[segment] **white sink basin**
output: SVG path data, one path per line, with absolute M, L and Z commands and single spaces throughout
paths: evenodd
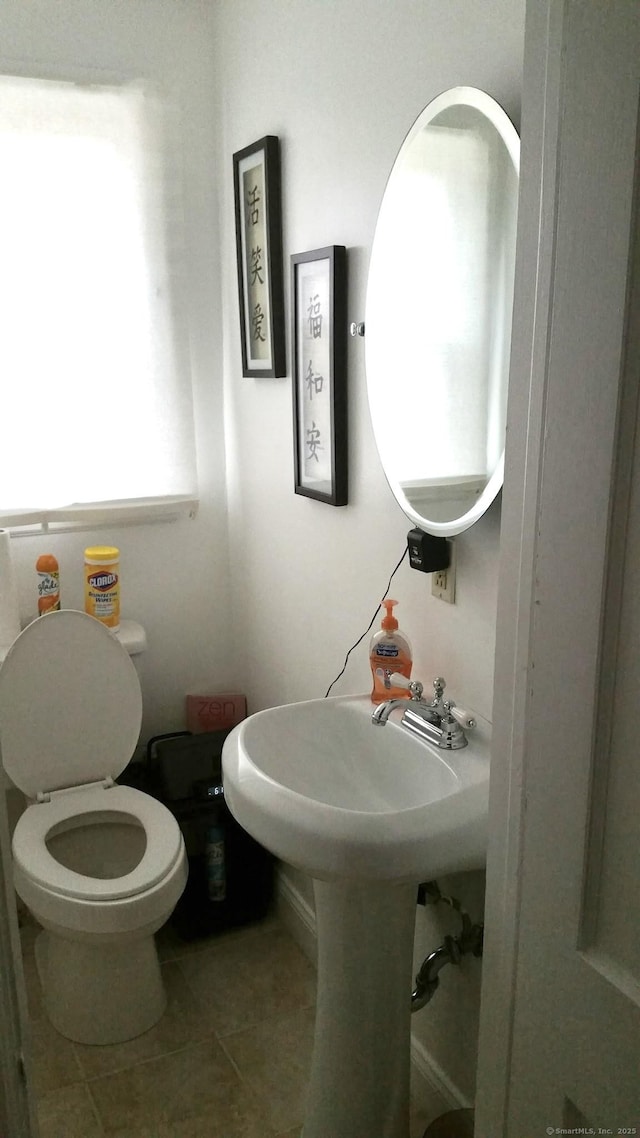
M 439 750 L 399 725 L 400 707 L 383 727 L 371 723 L 372 706 L 367 696 L 318 700 L 272 708 L 249 717 L 228 736 L 223 749 L 223 778 L 227 803 L 240 824 L 275 855 L 313 876 L 318 947 L 318 985 L 315 1040 L 303 1138 L 409 1138 L 410 981 L 417 884 L 442 874 L 482 867 L 486 856 L 489 769 L 488 725 L 480 719 L 465 748 L 454 751 Z
M 223 753 L 225 797 L 234 816 L 247 831 L 280 858 L 318 878 L 371 881 L 417 882 L 443 874 L 482 867 L 486 857 L 489 760 L 485 732 L 469 733 L 469 746 L 457 751 L 442 751 L 413 735 L 398 723 L 403 710 L 394 711 L 385 727 L 371 723 L 372 706 L 367 696 L 316 700 L 272 708 L 251 716 L 236 728 L 225 742 Z

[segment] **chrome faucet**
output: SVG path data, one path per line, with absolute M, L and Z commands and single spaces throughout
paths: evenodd
M 465 730 L 475 728 L 475 721 L 469 713 L 455 706 L 453 701 L 442 699 L 446 685 L 442 676 L 433 680 L 434 696 L 431 702 L 423 699 L 423 685 L 418 681 L 412 681 L 397 673 L 387 672 L 385 674 L 385 687 L 389 689 L 393 686 L 405 688 L 411 693 L 407 698 L 393 698 L 378 705 L 372 714 L 372 724 L 384 727 L 393 709 L 404 707 L 401 725 L 441 749 L 459 749 L 467 745 Z
M 419 703 L 425 707 L 430 706 L 422 699 L 423 691 L 423 686 L 421 682 L 408 680 L 397 673 L 392 673 L 387 669 L 384 674 L 384 685 L 387 690 L 393 686 L 400 687 L 406 687 L 410 694 L 406 697 L 399 697 L 390 699 L 378 705 L 372 714 L 372 722 L 377 725 L 385 725 L 391 712 L 398 707 L 406 707 L 410 703 Z M 439 723 L 439 718 L 432 721 Z

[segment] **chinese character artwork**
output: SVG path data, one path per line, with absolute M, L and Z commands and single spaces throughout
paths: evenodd
M 323 388 L 324 380 L 323 376 L 314 372 L 313 365 L 313 361 L 309 360 L 307 371 L 305 375 L 305 384 L 311 401 L 314 394 L 317 395 L 321 394 Z
M 263 326 L 264 322 L 264 313 L 259 302 L 253 310 L 251 317 L 251 326 L 252 340 L 256 343 L 266 343 L 266 339 Z
M 264 168 L 261 163 L 244 172 L 242 179 L 245 224 L 244 230 L 245 268 L 249 319 L 248 330 L 249 334 L 248 355 L 251 360 L 266 360 L 269 356 L 269 345 L 266 333 L 269 317 L 269 293 L 264 250 L 266 246 L 266 232 L 264 222 Z
M 331 363 L 328 324 L 324 318 L 329 309 L 330 286 L 329 263 L 326 259 L 300 266 L 299 283 L 299 295 L 302 302 L 299 308 L 299 341 L 302 411 L 301 436 L 301 450 L 304 474 L 313 484 L 323 488 L 331 484 L 331 448 L 324 443 L 331 438 L 331 410 L 329 380 Z
M 260 285 L 265 283 L 264 276 L 263 277 L 262 252 L 260 246 L 258 246 L 251 250 L 251 283 L 252 285 L 259 281 Z
M 323 249 L 292 255 L 293 367 L 295 492 L 334 506 L 346 505 L 348 500 L 347 463 L 346 333 L 346 249 L 342 246 L 331 246 Z
M 319 453 L 323 448 L 321 440 L 321 432 L 317 427 L 315 421 L 312 421 L 311 427 L 306 427 L 306 456 L 310 461 L 314 460 L 319 463 Z
M 320 295 L 316 294 L 310 298 L 307 310 L 309 322 L 309 334 L 314 339 L 320 338 L 322 334 L 322 318 Z
M 248 221 L 250 226 L 254 226 L 258 224 L 260 216 L 260 212 L 261 194 L 257 182 L 253 186 L 249 186 L 247 190 L 247 203 Z
M 236 226 L 236 249 L 243 376 L 274 377 L 287 375 L 285 336 L 284 284 L 283 280 L 280 163 L 279 139 L 273 135 L 269 135 L 233 154 L 234 191 Z

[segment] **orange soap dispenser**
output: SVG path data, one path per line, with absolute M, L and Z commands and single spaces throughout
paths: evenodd
M 381 623 L 381 628 L 372 638 L 370 646 L 370 663 L 373 680 L 371 699 L 375 705 L 393 698 L 407 698 L 407 690 L 395 687 L 385 687 L 385 673 L 399 673 L 410 679 L 412 667 L 412 651 L 408 639 L 398 628 L 398 622 L 393 613 L 393 608 L 398 602 L 392 599 L 383 599 L 382 604 L 387 609 Z

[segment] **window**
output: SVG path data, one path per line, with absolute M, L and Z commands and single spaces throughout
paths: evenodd
M 28 521 L 99 519 L 105 511 L 112 517 L 114 505 L 153 514 L 196 495 L 195 449 L 187 332 L 177 293 L 182 248 L 179 179 L 171 176 L 172 158 L 166 145 L 161 102 L 138 85 L 104 86 L 0 76 L 0 525 Z

